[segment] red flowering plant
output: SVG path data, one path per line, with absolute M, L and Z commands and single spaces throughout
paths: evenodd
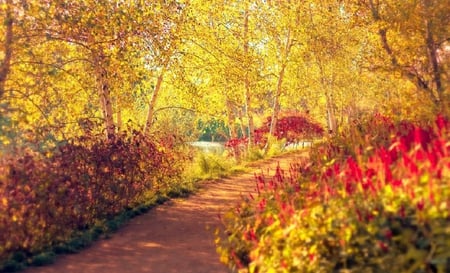
M 225 228 L 230 235 L 218 243 L 223 260 L 234 266 L 247 267 L 250 272 L 338 272 L 343 269 L 352 272 L 448 272 L 450 268 L 450 238 L 448 230 L 450 203 L 450 123 L 439 115 L 434 126 L 417 126 L 407 122 L 407 131 L 396 125 L 389 128 L 380 127 L 381 133 L 371 132 L 379 135 L 389 135 L 389 142 L 383 137 L 381 143 L 375 143 L 370 152 L 362 151 L 358 145 L 345 157 L 340 156 L 324 162 L 311 162 L 306 159 L 292 166 L 288 173 L 278 169 L 274 177 L 268 179 L 257 175 L 256 192 L 239 205 L 235 212 L 230 212 L 223 218 Z M 355 135 L 347 138 L 354 139 Z
M 273 132 L 273 136 L 278 140 L 285 140 L 285 145 L 295 144 L 301 141 L 308 140 L 322 136 L 324 132 L 322 126 L 314 121 L 308 116 L 304 114 L 294 113 L 287 113 L 279 117 Z M 262 125 L 254 130 L 253 144 L 259 147 L 263 147 L 267 144 L 270 131 L 270 127 L 272 122 L 272 117 L 268 116 Z M 225 143 L 225 147 L 232 151 L 232 154 L 242 154 L 248 142 L 248 138 L 244 137 L 245 138 L 230 139 Z

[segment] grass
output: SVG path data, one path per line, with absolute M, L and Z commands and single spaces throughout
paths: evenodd
M 188 180 L 193 181 L 205 180 L 221 178 L 225 177 L 231 174 L 235 169 L 237 165 L 236 161 L 233 159 L 224 155 L 219 155 L 211 153 L 203 153 L 199 152 L 194 158 L 193 163 L 186 169 L 185 176 Z
M 204 180 L 218 179 L 249 171 L 254 162 L 298 151 L 298 150 L 309 149 L 309 147 L 302 147 L 292 148 L 288 150 L 285 147 L 285 140 L 277 141 L 274 140 L 266 151 L 262 148 L 254 147 L 244 153 L 243 154 L 241 159 L 237 160 L 226 151 L 222 154 L 199 152 L 195 155 L 194 159 L 190 165 L 186 169 L 184 176 L 193 185 L 189 190 L 195 190 L 195 183 Z

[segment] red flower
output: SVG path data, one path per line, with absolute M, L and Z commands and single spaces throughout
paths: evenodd
M 266 205 L 266 199 L 262 199 L 259 203 L 258 205 L 260 210 L 263 211 L 265 209 Z
M 248 231 L 247 231 L 244 236 L 246 240 L 251 241 L 257 241 L 257 237 L 253 229 L 252 229 Z
M 359 222 L 362 222 L 362 217 L 361 213 L 359 209 L 356 209 L 356 211 L 357 217 Z
M 373 213 L 369 212 L 366 214 L 366 221 L 369 222 L 373 220 L 375 218 Z
M 424 208 L 425 203 L 423 197 L 416 205 L 418 210 L 422 211 Z
M 391 184 L 393 188 L 398 188 L 402 186 L 403 185 L 402 180 L 396 179 L 394 180 L 393 181 L 392 179 Z
M 349 167 L 351 172 L 350 174 L 355 180 L 356 181 L 360 181 L 362 178 L 362 172 L 356 161 L 351 157 L 350 156 L 347 160 L 347 163 Z
M 441 114 L 438 114 L 436 118 L 436 124 L 439 130 L 439 132 L 442 132 L 449 124 L 448 120 Z
M 309 258 L 310 262 L 313 262 L 314 261 L 316 256 L 315 255 L 314 253 L 309 253 Z

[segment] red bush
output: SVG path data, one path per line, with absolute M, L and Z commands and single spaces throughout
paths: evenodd
M 81 229 L 91 226 L 98 220 L 106 219 L 127 208 L 132 208 L 140 203 L 145 193 L 159 190 L 158 181 L 163 180 L 165 176 L 172 176 L 177 172 L 166 159 L 167 155 L 161 152 L 155 143 L 138 132 L 119 136 L 113 140 L 107 141 L 91 136 L 74 139 L 68 143 L 57 148 L 48 157 L 28 149 L 19 150 L 15 155 L 8 154 L 0 158 L 0 239 L 0 261 L 15 251 L 33 252 L 54 243 L 66 240 L 74 230 Z
M 286 145 L 315 137 L 323 136 L 324 130 L 321 126 L 306 115 L 289 113 L 291 114 L 279 117 L 273 135 L 277 140 L 286 139 Z M 261 127 L 254 129 L 254 135 L 253 144 L 263 146 L 267 143 L 267 137 L 270 132 L 270 126 L 272 121 L 272 117 L 268 117 Z M 231 139 L 226 142 L 225 147 L 236 150 L 246 146 L 248 139 L 246 138 L 240 138 L 236 139 Z
M 287 116 L 283 116 L 279 118 L 274 131 L 273 134 L 278 140 L 282 139 L 286 139 L 287 144 L 294 143 L 304 139 L 309 139 L 313 137 L 318 137 L 322 136 L 324 132 L 323 128 L 319 124 L 315 122 L 309 117 L 305 115 L 289 115 Z M 265 144 L 266 138 L 265 140 L 265 136 L 270 132 L 270 126 L 272 122 L 272 118 L 268 117 L 261 127 L 255 130 L 255 135 L 256 143 L 260 143 Z

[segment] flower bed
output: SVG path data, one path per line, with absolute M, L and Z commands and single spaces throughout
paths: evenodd
M 266 178 L 262 175 L 256 177 L 257 191 L 223 217 L 227 236 L 218 236 L 218 248 L 224 262 L 231 266 L 256 272 L 449 272 L 450 268 L 450 184 L 450 123 L 439 115 L 434 126 L 417 126 L 407 122 L 393 123 L 387 118 L 377 115 L 358 129 L 360 134 L 353 133 L 318 147 L 311 153 L 311 159 L 296 163 L 288 170 L 278 169 L 274 177 Z M 377 128 L 373 122 L 379 123 Z

